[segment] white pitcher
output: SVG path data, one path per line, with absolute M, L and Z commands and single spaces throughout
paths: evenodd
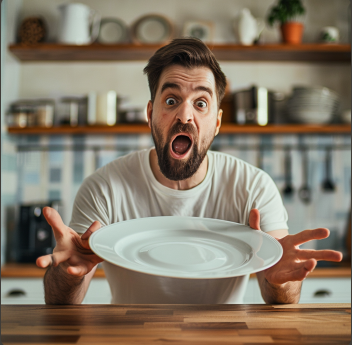
M 237 26 L 235 23 L 235 32 L 237 28 L 238 37 L 241 44 L 247 46 L 253 45 L 254 41 L 259 37 L 265 26 L 264 21 L 259 19 L 254 18 L 248 8 L 243 8 L 241 11 L 237 20 Z
M 89 8 L 86 4 L 77 3 L 62 4 L 58 7 L 61 12 L 58 39 L 59 43 L 82 45 L 92 43 L 97 37 L 99 33 L 100 21 L 100 16 L 98 12 Z M 91 18 L 92 20 L 92 33 L 90 34 L 90 30 Z

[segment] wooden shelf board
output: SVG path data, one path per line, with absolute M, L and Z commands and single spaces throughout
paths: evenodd
M 44 277 L 46 270 L 38 267 L 34 264 L 25 264 L 13 263 L 9 263 L 1 266 L 1 278 L 40 278 Z M 349 266 L 347 267 L 321 268 L 316 268 L 313 272 L 309 274 L 308 278 L 336 278 L 351 277 L 351 267 Z M 103 268 L 97 268 L 94 277 L 97 278 L 105 278 L 105 274 Z M 255 278 L 255 273 L 250 276 Z
M 13 44 L 9 46 L 9 50 L 21 61 L 112 61 L 145 61 L 149 59 L 157 49 L 163 45 L 147 45 L 127 44 L 105 45 L 96 43 L 89 45 L 67 45 L 51 43 L 42 43 L 34 45 Z M 351 63 L 351 46 L 348 44 L 316 44 L 304 44 L 298 45 L 276 44 L 245 46 L 233 44 L 210 44 L 209 47 L 214 53 L 218 60 L 225 61 L 290 61 L 313 62 L 340 62 Z
M 351 131 L 351 125 L 347 124 L 321 125 L 300 125 L 296 124 L 278 125 L 259 126 L 255 125 L 239 125 L 228 123 L 223 123 L 220 130 L 220 134 L 303 134 L 349 134 Z M 115 126 L 80 126 L 76 127 L 64 126 L 47 128 L 41 127 L 34 127 L 22 128 L 12 127 L 8 128 L 8 133 L 16 135 L 88 135 L 111 134 L 140 134 L 151 133 L 147 124 L 120 124 Z

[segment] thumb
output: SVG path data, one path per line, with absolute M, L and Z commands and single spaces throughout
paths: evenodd
M 94 221 L 92 224 L 81 237 L 83 244 L 88 250 L 89 246 L 88 241 L 92 233 L 99 229 L 100 229 L 101 225 L 99 221 Z
M 258 209 L 253 209 L 250 211 L 249 220 L 249 226 L 253 229 L 257 230 L 261 230 L 260 227 L 260 214 Z

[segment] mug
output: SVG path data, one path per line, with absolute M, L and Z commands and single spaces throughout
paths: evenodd
M 91 9 L 86 5 L 78 3 L 70 3 L 61 5 L 58 7 L 61 12 L 58 40 L 60 43 L 80 45 L 89 44 L 93 42 L 97 37 L 99 33 L 99 29 L 101 18 L 97 11 Z M 90 27 L 91 17 L 92 19 L 92 32 L 90 35 Z

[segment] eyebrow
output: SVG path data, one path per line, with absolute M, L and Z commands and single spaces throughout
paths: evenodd
M 161 93 L 163 93 L 166 89 L 170 88 L 171 89 L 176 89 L 180 91 L 181 89 L 180 85 L 176 83 L 167 82 L 163 84 L 161 89 Z M 208 93 L 209 93 L 210 97 L 214 96 L 213 95 L 213 93 L 211 89 L 207 87 L 203 86 L 198 86 L 194 89 L 192 90 L 197 91 L 204 91 Z

